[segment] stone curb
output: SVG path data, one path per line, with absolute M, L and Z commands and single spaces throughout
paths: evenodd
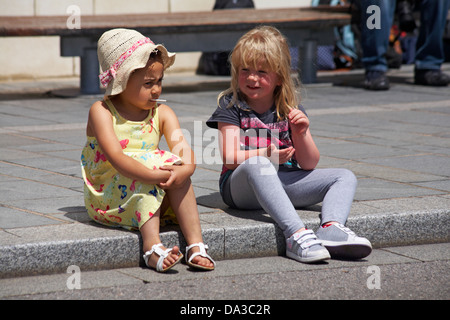
M 69 265 L 76 265 L 82 270 L 96 270 L 143 266 L 141 255 L 141 239 L 138 233 L 115 229 L 109 229 L 87 224 L 67 224 L 58 226 L 36 227 L 37 232 L 46 233 L 44 239 L 0 246 L 0 278 L 4 278 L 66 272 Z M 359 235 L 370 239 L 374 248 L 442 242 L 449 242 L 450 210 L 437 210 L 396 213 L 388 212 L 382 214 L 357 216 L 349 218 L 347 225 Z M 210 247 L 209 253 L 215 260 L 224 260 L 265 256 L 284 255 L 285 243 L 281 230 L 272 223 L 266 222 L 219 227 L 211 226 L 202 227 L 204 240 Z M 175 230 L 161 232 L 161 240 L 168 246 L 179 245 L 183 252 L 186 245 L 180 232 Z M 303 222 L 314 231 L 319 225 L 315 219 Z

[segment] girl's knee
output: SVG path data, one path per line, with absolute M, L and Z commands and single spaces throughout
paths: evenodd
M 343 181 L 347 184 L 352 184 L 356 186 L 357 184 L 357 179 L 354 173 L 351 171 L 347 169 L 339 169 L 339 179 Z

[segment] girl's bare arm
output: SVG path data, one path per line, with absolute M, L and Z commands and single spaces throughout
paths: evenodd
M 92 106 L 89 113 L 88 126 L 87 130 L 89 135 L 95 136 L 101 149 L 104 153 L 106 158 L 119 173 L 131 179 L 137 180 L 147 184 L 158 184 L 165 181 L 170 177 L 170 173 L 163 170 L 153 170 L 149 169 L 144 165 L 124 154 L 122 147 L 115 134 L 113 127 L 112 116 L 110 112 L 103 102 L 97 101 Z

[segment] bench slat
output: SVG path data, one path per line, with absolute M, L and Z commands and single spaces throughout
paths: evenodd
M 151 14 L 130 14 L 120 15 L 119 19 L 117 15 L 80 15 L 81 29 L 68 29 L 67 24 L 69 16 L 8 17 L 0 17 L 0 36 L 41 36 L 48 35 L 71 36 L 98 36 L 105 31 L 114 28 L 122 27 L 135 29 L 146 34 L 162 34 L 172 32 L 182 33 L 187 32 L 217 31 L 224 30 L 228 31 L 245 30 L 260 24 L 270 24 L 276 26 L 319 29 L 334 26 L 348 25 L 350 21 L 350 13 L 342 12 L 342 8 L 336 9 L 290 8 L 285 9 L 254 9 L 220 10 L 208 12 L 171 13 Z
M 0 36 L 60 36 L 60 52 L 62 56 L 80 56 L 80 93 L 85 94 L 100 94 L 98 75 L 99 69 L 96 50 L 97 41 L 101 34 L 110 29 L 123 27 L 134 29 L 149 37 L 156 43 L 164 43 L 170 51 L 178 52 L 231 50 L 240 36 L 255 26 L 267 24 L 277 27 L 288 39 L 292 45 L 298 46 L 301 57 L 299 61 L 302 82 L 307 83 L 315 82 L 316 76 L 316 46 L 321 43 L 330 43 L 334 42 L 333 27 L 348 25 L 352 21 L 348 8 L 342 7 L 322 6 L 318 8 L 250 9 L 222 10 L 203 12 L 144 14 L 104 15 L 80 15 L 80 29 L 70 29 L 72 16 L 0 17 Z

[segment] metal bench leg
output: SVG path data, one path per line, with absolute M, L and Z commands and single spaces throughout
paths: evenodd
M 315 83 L 317 79 L 317 40 L 308 39 L 303 42 L 302 46 L 299 47 L 299 60 L 298 64 L 299 70 L 299 76 L 303 84 L 311 83 Z
M 101 92 L 99 78 L 99 64 L 97 56 L 97 47 L 85 47 L 83 50 L 83 54 L 80 58 L 80 90 L 81 94 L 100 94 Z

